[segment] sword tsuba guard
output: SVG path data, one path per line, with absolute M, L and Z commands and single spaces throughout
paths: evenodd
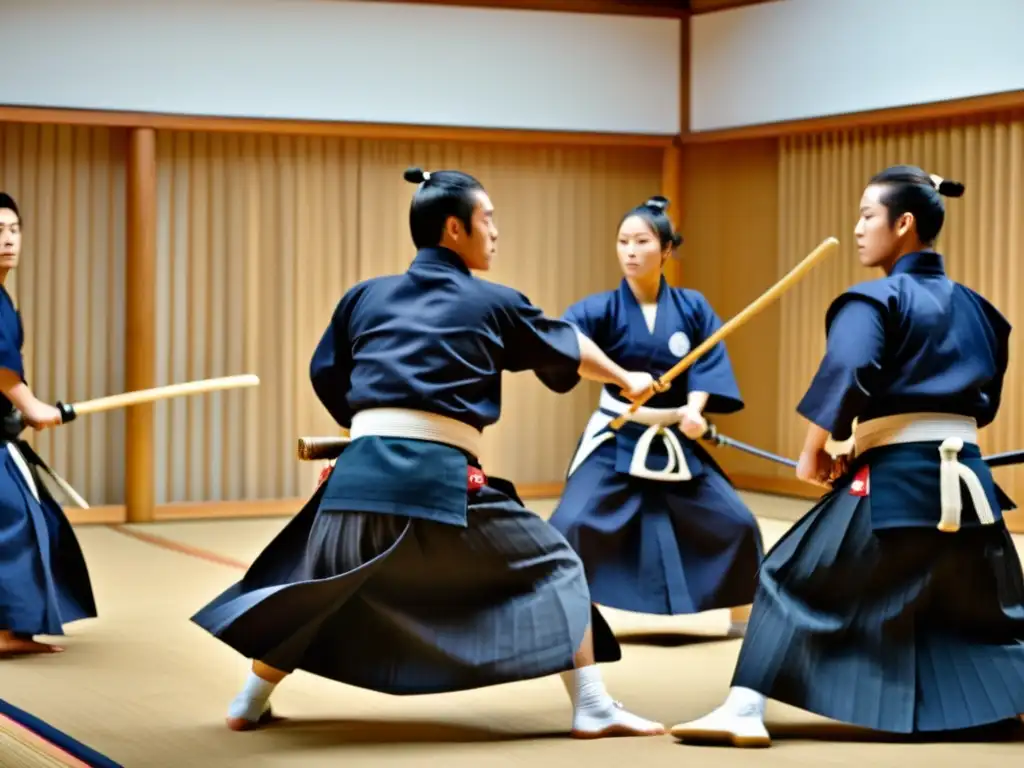
M 62 419 L 62 423 L 65 424 L 69 423 L 75 420 L 77 416 L 73 406 L 58 401 L 54 406 L 60 411 Z

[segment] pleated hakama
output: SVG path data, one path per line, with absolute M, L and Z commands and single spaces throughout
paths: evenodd
M 19 441 L 0 444 L 0 630 L 7 630 L 22 637 L 63 635 L 65 624 L 97 615 L 89 574 L 76 536 L 62 509 L 46 488 L 34 466 L 35 454 L 26 444 Z
M 562 536 L 545 521 L 523 507 L 510 483 L 490 477 L 486 486 L 470 494 L 466 527 L 376 513 L 319 511 L 322 485 L 303 510 L 258 557 L 243 579 L 197 613 L 191 620 L 240 653 L 284 671 L 302 670 L 340 682 L 380 692 L 403 695 L 449 692 L 536 678 L 573 669 L 573 659 L 591 623 L 598 662 L 619 660 L 621 651 L 607 624 L 593 607 L 580 560 Z
M 930 527 L 876 528 L 872 525 L 871 497 L 849 494 L 851 476 L 829 493 L 776 544 L 762 566 L 754 606 L 732 684 L 756 690 L 770 698 L 848 724 L 897 733 L 952 731 L 995 723 L 1024 713 L 1024 579 L 1018 554 L 1003 522 L 945 533 Z
M 594 602 L 618 609 L 654 615 L 680 615 L 749 604 L 753 600 L 758 570 L 763 554 L 763 540 L 756 518 L 712 459 L 697 445 L 688 446 L 689 460 L 697 476 L 685 482 L 669 482 L 636 477 L 621 471 L 628 461 L 620 454 L 636 443 L 629 434 L 635 427 L 627 423 L 619 436 L 596 447 L 567 479 L 565 490 L 550 520 L 572 545 L 584 563 Z M 654 450 L 647 463 L 656 470 L 668 460 Z

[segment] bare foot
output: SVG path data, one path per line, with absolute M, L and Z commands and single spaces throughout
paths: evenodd
M 21 638 L 8 631 L 0 631 L 0 657 L 36 654 L 50 654 L 63 652 L 65 648 L 36 641 L 30 638 Z

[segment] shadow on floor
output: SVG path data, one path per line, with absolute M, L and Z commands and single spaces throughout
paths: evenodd
M 454 744 L 531 741 L 569 738 L 568 730 L 528 733 L 513 733 L 470 725 L 447 722 L 371 719 L 302 719 L 278 718 L 264 727 L 246 735 L 259 738 L 265 733 L 268 737 L 260 748 L 288 750 L 299 748 L 317 749 L 337 745 L 374 745 L 449 743 Z
M 683 632 L 638 632 L 616 632 L 616 637 L 621 645 L 638 645 L 671 648 L 730 641 L 738 638 L 732 638 L 721 635 L 690 634 Z

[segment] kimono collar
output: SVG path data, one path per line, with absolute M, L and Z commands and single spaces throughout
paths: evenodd
M 621 294 L 625 296 L 627 302 L 639 306 L 639 302 L 633 292 L 626 278 L 622 278 L 619 289 Z M 663 274 L 660 278 L 658 292 L 654 303 L 659 304 L 666 293 L 667 281 Z
M 906 254 L 898 260 L 891 271 L 890 276 L 901 274 L 915 274 L 945 276 L 943 257 L 935 251 L 928 250 Z
M 459 271 L 467 275 L 471 274 L 470 270 L 460 256 L 448 248 L 438 246 L 418 250 L 411 266 L 422 266 L 426 265 L 446 267 Z

